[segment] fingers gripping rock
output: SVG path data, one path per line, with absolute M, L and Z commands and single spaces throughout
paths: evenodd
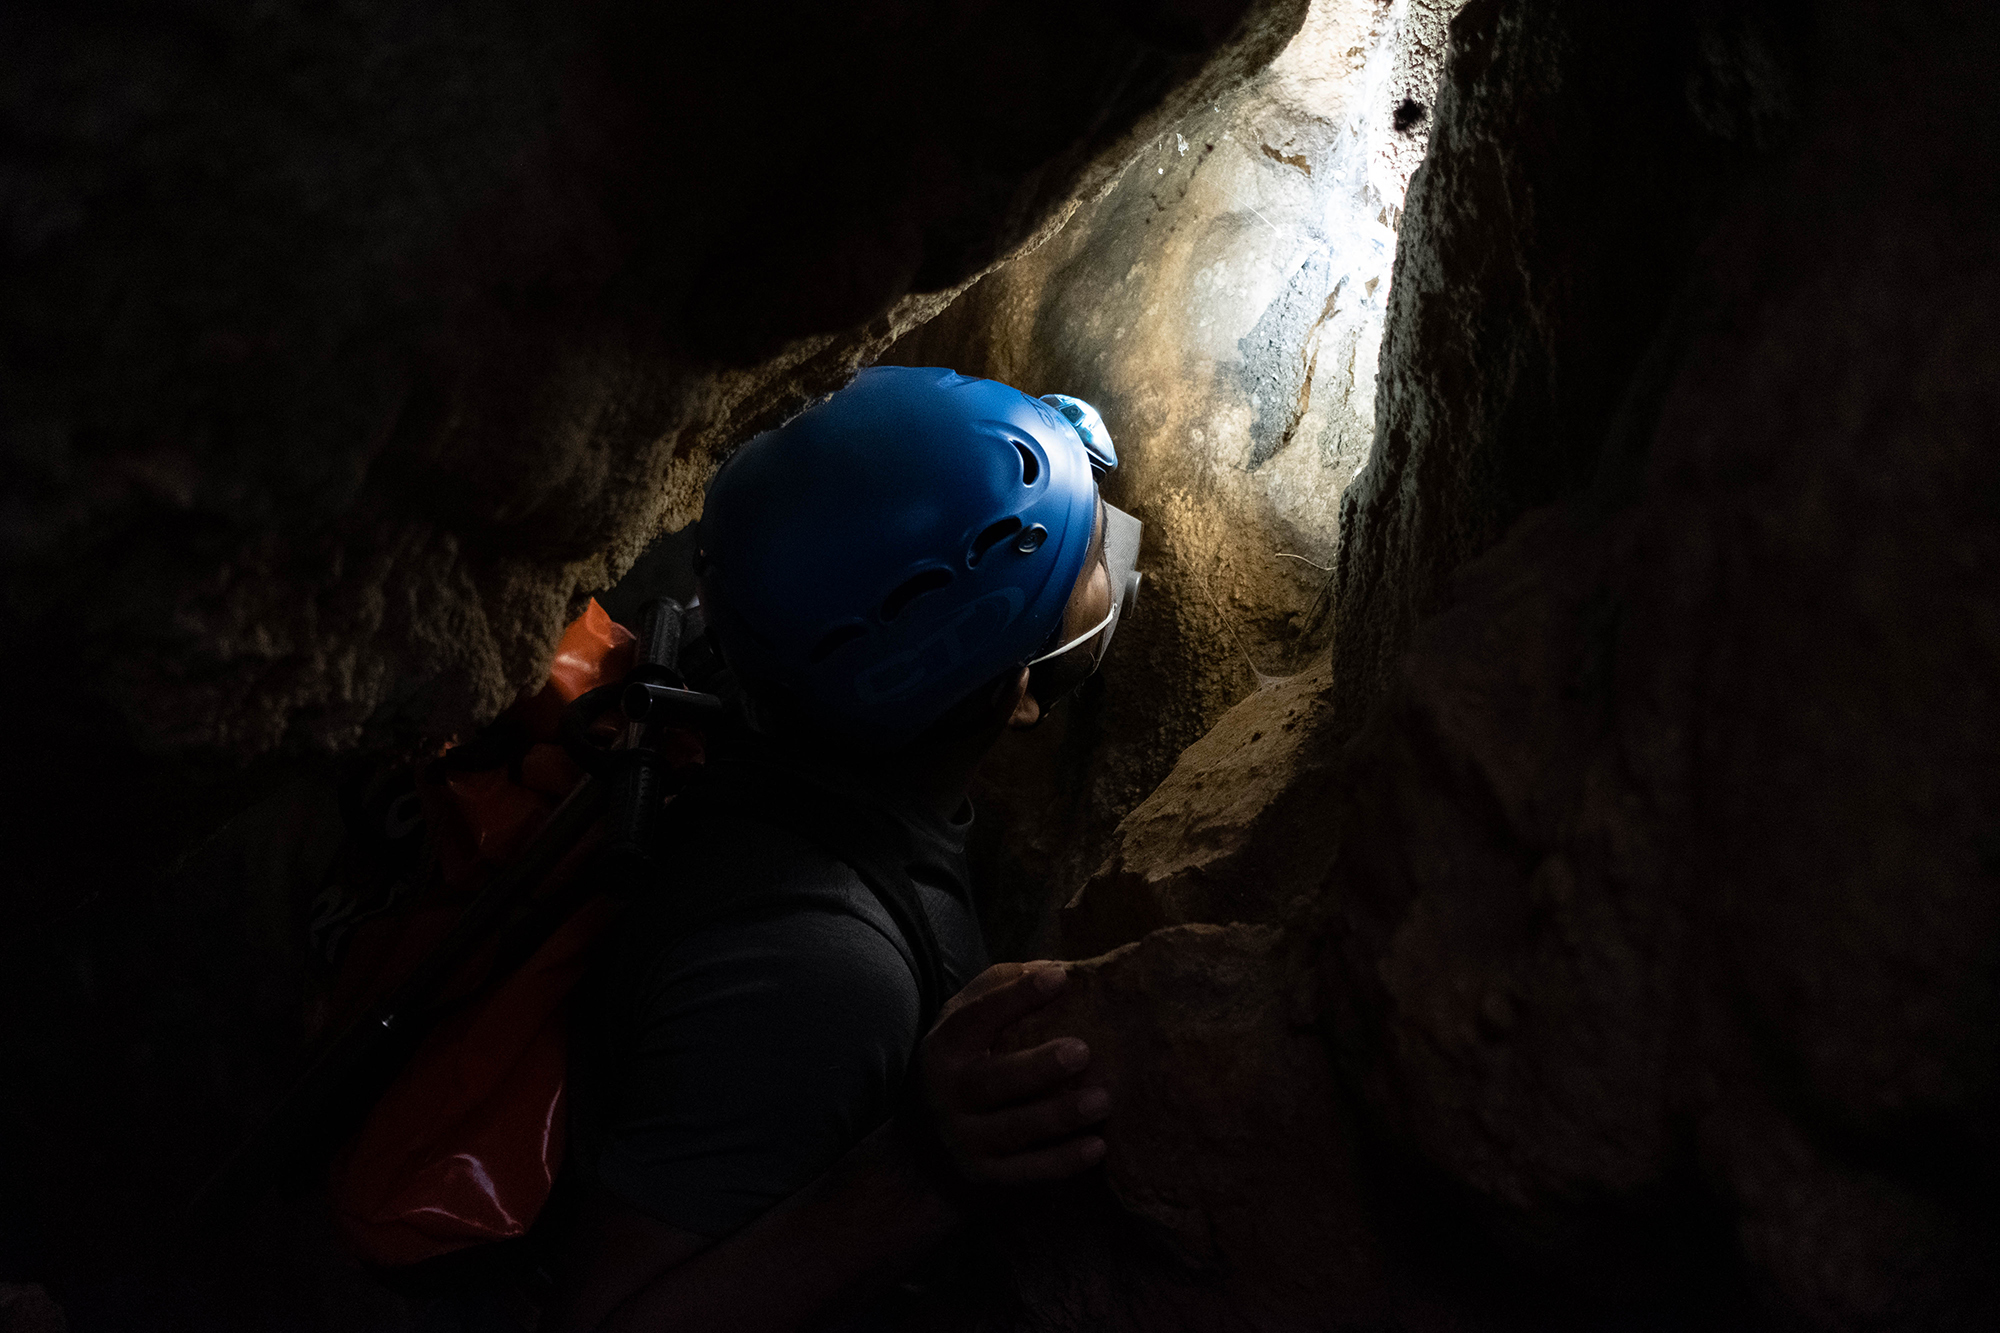
M 1170 926 L 1097 958 L 1071 963 L 1064 993 L 1005 1032 L 1001 1047 L 1020 1051 L 1061 1036 L 1082 1038 L 1092 1053 L 1078 1086 L 1105 1089 L 1111 1099 L 1104 1181 L 1124 1209 L 1152 1223 L 1184 1264 L 1221 1273 L 1223 1284 L 1309 1310 L 1335 1300 L 1359 1318 L 1380 1300 L 1379 1258 L 1362 1220 L 1351 1135 L 1335 1094 L 1329 1063 L 1297 980 L 1305 975 L 1295 939 L 1277 927 L 1238 924 Z M 1029 1209 L 1023 1229 L 1039 1225 Z

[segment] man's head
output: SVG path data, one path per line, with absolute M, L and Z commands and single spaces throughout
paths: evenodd
M 698 574 L 719 647 L 761 712 L 778 712 L 882 748 L 896 747 L 1031 670 L 1031 701 L 1015 714 L 1038 713 L 1094 670 L 1135 577 L 1137 523 L 1101 503 L 1094 474 L 1117 463 L 1096 413 L 1072 399 L 1037 400 L 1004 385 L 935 369 L 884 367 L 862 372 L 850 386 L 782 428 L 752 440 L 719 471 L 703 517 Z

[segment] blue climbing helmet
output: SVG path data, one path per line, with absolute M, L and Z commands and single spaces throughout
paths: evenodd
M 707 494 L 697 559 L 701 595 L 722 654 L 755 700 L 777 691 L 821 723 L 882 746 L 906 741 L 1008 666 L 1028 663 L 1055 635 L 1090 545 L 1097 500 L 1096 473 L 1116 466 L 1116 456 L 1094 408 L 1059 395 L 1041 401 L 1007 385 L 935 368 L 875 367 L 786 425 L 748 441 L 719 471 Z

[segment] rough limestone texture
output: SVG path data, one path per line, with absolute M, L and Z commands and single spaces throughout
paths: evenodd
M 1901 91 L 1914 67 L 1947 88 L 2000 49 L 1969 8 L 1918 23 L 1835 4 L 1822 9 L 1798 142 L 1734 204 L 1657 337 L 1586 500 L 1535 516 L 1458 577 L 1451 608 L 1424 626 L 1349 774 L 1354 812 L 1323 902 L 1332 915 L 1324 961 L 1342 1059 L 1395 1139 L 1492 1207 L 1491 1226 L 1528 1234 L 1550 1264 L 1577 1263 L 1704 1201 L 1759 1301 L 1825 1327 L 1981 1327 L 2000 1317 L 2000 1021 L 2000 699 L 1999 381 L 1989 352 L 2000 332 L 2000 185 L 1970 166 L 2000 147 L 2000 115 L 1972 95 L 1917 111 Z M 1961 137 L 1926 136 L 1943 109 Z
M 1016 1327 L 1086 1330 L 1184 1330 L 1311 1326 L 1330 1300 L 1345 1299 L 1356 1322 L 1379 1322 L 1387 1312 L 1382 1249 L 1361 1206 L 1361 1167 L 1315 1024 L 1309 974 L 1294 939 L 1273 927 L 1188 925 L 1154 931 L 1144 939 L 1072 967 L 1062 1002 L 1013 1030 L 1011 1042 L 1026 1045 L 1066 1032 L 1084 1032 L 1092 1042 L 1092 1062 L 1081 1081 L 1108 1089 L 1119 1106 L 1146 1108 L 1115 1131 L 1102 1173 L 1112 1195 L 1172 1260 L 1142 1269 L 1148 1281 L 1133 1283 L 1133 1259 L 1104 1252 L 1104 1241 L 1064 1218 L 1054 1232 L 1014 1238 L 1008 1258 L 1031 1297 L 1030 1311 Z M 1353 1300 L 1360 1291 L 1376 1293 L 1372 1304 Z M 1245 1099 L 1246 1085 L 1269 1095 Z
M 1102 409 L 1122 459 L 1106 494 L 1148 524 L 1141 562 L 1148 583 L 1106 666 L 1103 687 L 993 764 L 982 792 L 978 856 L 988 896 L 1038 921 L 1103 858 L 1113 825 L 1165 776 L 1177 756 L 1246 693 L 1309 668 L 1325 652 L 1336 611 L 1330 588 L 1340 493 L 1364 461 L 1372 434 L 1375 367 L 1404 192 L 1423 152 L 1451 3 L 1444 0 L 1319 0 L 1287 49 L 1254 80 L 1172 122 L 1046 246 L 1002 266 L 885 354 L 893 362 L 946 365 L 1042 392 L 1076 393 Z
M 9 501 L 0 521 L 0 594 L 10 641 L 62 643 L 69 686 L 150 748 L 237 756 L 439 738 L 490 716 L 539 677 L 579 597 L 609 584 L 657 533 L 688 521 L 720 450 L 832 388 L 996 260 L 1054 229 L 1079 195 L 1095 195 L 1142 143 L 1270 60 L 1302 19 L 1306 0 L 1191 0 L 1075 9 L 962 3 L 925 10 L 872 3 L 665 7 L 619 2 L 601 6 L 189 5 L 150 20 L 108 21 L 62 6 L 11 6 L 0 22 L 0 146 L 9 182 L 2 412 Z
M 1377 442 L 1352 484 L 1322 493 L 1322 526 L 1344 505 L 1338 545 L 1329 537 L 1324 554 L 1337 568 L 1326 605 L 1339 607 L 1331 693 L 1306 713 L 1295 751 L 1315 775 L 1367 715 L 1419 616 L 1444 603 L 1446 576 L 1536 503 L 1587 489 L 1620 395 L 1720 203 L 1780 131 L 1797 76 L 1774 19 L 1747 13 L 1734 27 L 1718 16 L 1704 26 L 1666 4 L 1561 20 L 1575 31 L 1554 42 L 1535 29 L 1531 10 L 1488 4 L 1469 6 L 1452 28 L 1456 53 L 1424 122 L 1435 137 L 1420 166 L 1399 157 L 1392 165 L 1412 174 L 1396 250 L 1379 379 L 1369 376 Z M 1334 837 L 1248 836 L 1233 807 L 1262 809 L 1262 801 L 1186 798 L 1191 820 L 1234 830 L 1219 836 L 1250 854 L 1220 858 L 1217 873 L 1258 888 L 1233 916 L 1148 901 L 1186 882 L 1163 868 L 1127 880 L 1124 861 L 1170 867 L 1172 843 L 1141 828 L 1178 793 L 1222 785 L 1209 768 L 1262 726 L 1262 689 L 1197 745 L 1111 842 L 1110 861 L 1089 860 L 1067 883 L 1094 876 L 1071 911 L 1132 922 L 1132 931 L 1075 935 L 1074 942 L 1103 948 L 1135 938 L 1140 921 L 1269 919 L 1270 911 L 1317 883 L 1304 862 L 1266 869 L 1267 848 L 1311 846 L 1330 859 Z M 987 278 L 912 341 L 926 345 L 1020 266 L 1045 263 L 1053 245 Z M 1696 111 L 1695 96 L 1733 96 L 1742 107 Z M 1282 773 L 1251 781 L 1274 794 L 1295 785 Z M 1407 46 L 1422 56 L 1433 29 L 1417 25 Z M 1730 60 L 1772 85 L 1746 83 Z M 1224 629 L 1209 648 L 1232 646 Z M 1300 791 L 1326 782 L 1301 776 Z M 1294 681 L 1284 698 L 1311 689 Z
M 2000 37 L 1981 5 L 1599 6 L 1550 0 L 1477 0 L 1458 18 L 1431 156 L 1412 191 L 1384 355 L 1374 480 L 1350 490 L 1334 698 L 1310 712 L 1337 768 L 1333 796 L 1268 829 L 1221 777 L 1273 771 L 1235 745 L 1200 746 L 1125 827 L 1120 856 L 1079 900 L 1108 937 L 1157 922 L 1248 918 L 1264 925 L 1168 926 L 1087 965 L 1095 979 L 1042 1024 L 1087 1035 L 1122 1079 L 1128 1045 L 1188 1052 L 1118 1103 L 1107 1191 L 1190 1272 L 1256 1272 L 1266 1240 L 1236 1242 L 1224 1220 L 1262 1200 L 1292 1228 L 1347 1228 L 1358 1206 L 1375 1260 L 1329 1246 L 1309 1315 L 1253 1283 L 1223 1293 L 1134 1263 L 1090 1286 L 1152 1329 L 1210 1298 L 1240 1327 L 1978 1329 L 2000 1314 L 2000 479 L 2000 177 L 2000 112 L 1979 89 Z M 1364 1164 L 1351 1195 L 1297 1195 L 1191 1168 L 1178 1147 L 1190 1124 L 1254 1162 L 1288 1148 L 1264 1117 L 1327 1086 L 1291 1049 L 1301 1018 L 1268 995 L 1311 996 L 1334 1081 L 1326 1142 Z M 1244 1000 L 1239 1062 L 1208 1054 L 1206 1005 L 1180 1016 L 1132 974 L 1150 949 L 1172 956 L 1175 977 L 1232 977 Z M 1031 1327 L 1082 1328 L 1075 1282 L 1024 1283 Z M 1222 723 L 1238 739 L 1279 706 L 1259 695 Z M 1322 842 L 1325 871 L 1283 850 L 1286 839 Z M 1643 149 L 1644 172 L 1615 159 L 1620 127 Z
M 1783 138 L 1803 96 L 1788 34 L 1802 5 L 1757 3 L 1607 5 L 1564 18 L 1567 52 L 1547 43 L 1535 26 L 1536 7 L 1476 2 L 1454 24 L 1454 60 L 1440 96 L 1431 154 L 1412 182 L 1389 302 L 1376 406 L 1376 439 L 1366 467 L 1342 496 L 1342 540 L 1334 596 L 1341 618 L 1334 656 L 1342 726 L 1359 726 L 1420 617 L 1441 606 L 1450 572 L 1495 541 L 1523 511 L 1589 486 L 1608 423 L 1677 289 L 1681 272 L 1742 178 Z
M 1324 743 L 1331 703 L 1330 668 L 1324 662 L 1315 669 L 1265 686 L 1230 710 L 1214 728 L 1185 752 L 1165 781 L 1118 824 L 1111 855 L 1062 910 L 1059 942 L 1063 956 L 1082 957 L 1138 939 L 1159 927 L 1181 922 L 1270 922 L 1324 876 L 1337 842 L 1331 838 L 1298 836 L 1336 796 L 1341 778 L 1334 749 Z

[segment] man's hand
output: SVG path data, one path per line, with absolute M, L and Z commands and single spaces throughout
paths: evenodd
M 604 1190 L 584 1193 L 562 1294 L 544 1317 L 544 1327 L 626 1333 L 666 1328 L 741 1333 L 787 1333 L 863 1307 L 961 1223 L 962 1206 L 912 1150 L 907 1124 L 891 1120 L 856 1146 L 822 1176 L 735 1234 L 714 1243 L 647 1218 Z M 1082 1132 L 1105 1118 L 1110 1104 L 1104 1089 L 1077 1086 L 1091 1053 L 1077 1037 L 1060 1037 L 1026 1051 L 998 1053 L 993 1046 L 1011 1024 L 1051 1002 L 1068 984 L 1066 969 L 1052 962 L 990 967 L 948 1003 L 922 1045 L 922 1092 L 939 1136 L 957 1169 L 969 1180 L 996 1185 L 1054 1180 L 1083 1171 L 1104 1157 L 1104 1139 Z
M 1101 1088 L 1078 1088 L 1075 1080 L 1091 1059 L 1088 1045 L 1075 1037 L 1059 1037 L 1027 1050 L 996 1054 L 994 1044 L 1007 1027 L 1053 1000 L 1067 985 L 1067 971 L 1057 963 L 1003 963 L 989 968 L 949 1001 L 922 1044 L 920 1061 L 925 1099 L 944 1147 L 962 1176 L 977 1183 L 1013 1184 L 1066 1178 L 1087 1169 L 1104 1157 L 1104 1139 L 1081 1131 L 1104 1120 L 1110 1109 L 1109 1095 Z

